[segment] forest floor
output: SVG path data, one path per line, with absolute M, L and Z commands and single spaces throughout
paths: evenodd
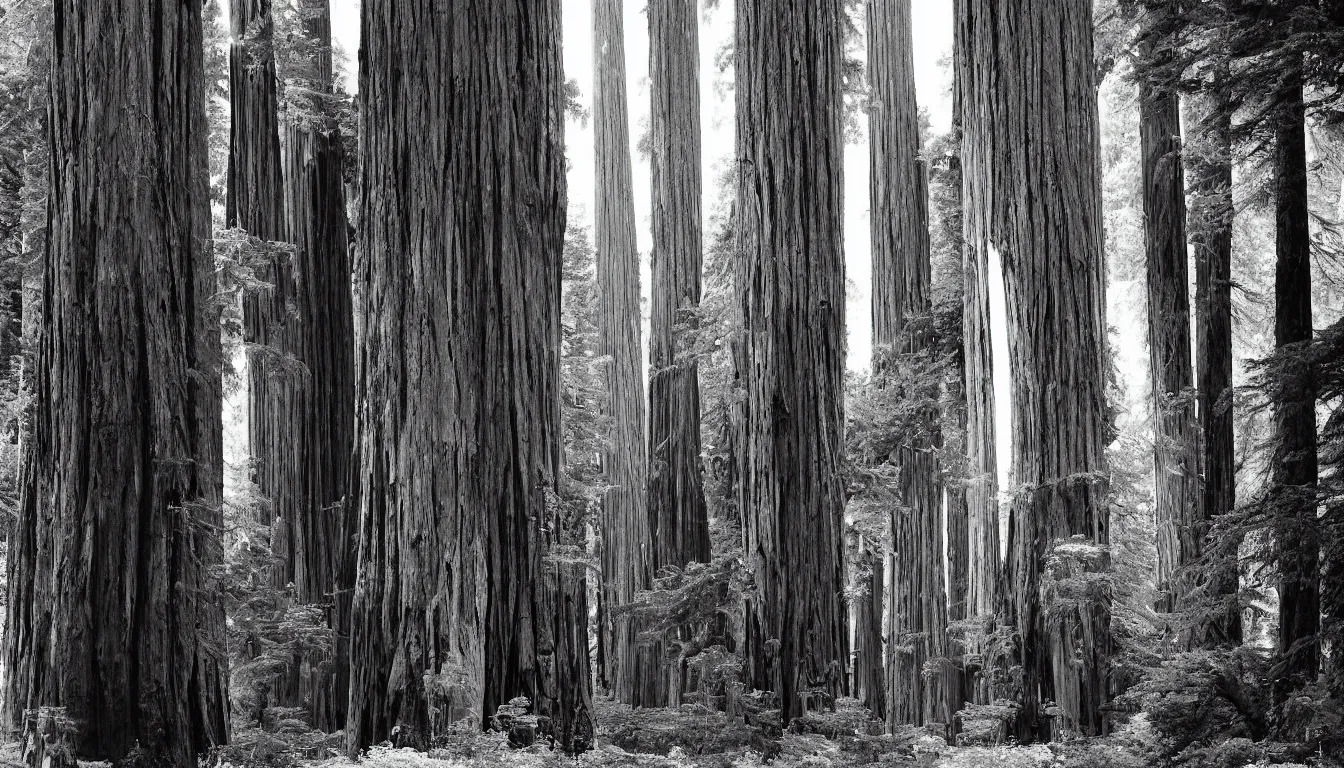
M 948 746 L 942 738 L 916 728 L 885 734 L 854 701 L 843 702 L 836 712 L 812 713 L 772 736 L 720 713 L 689 705 L 678 710 L 634 710 L 598 698 L 596 744 L 580 756 L 567 756 L 540 743 L 520 748 L 510 746 L 508 734 L 458 728 L 433 736 L 437 746 L 427 752 L 384 745 L 370 748 L 357 763 L 339 754 L 341 734 L 321 735 L 297 721 L 274 722 L 265 729 L 235 727 L 235 743 L 213 755 L 208 768 L 386 768 L 706 768 L 854 768 L 865 766 L 936 768 L 1140 768 L 1169 765 L 1193 768 L 1247 768 L 1272 765 L 1289 767 L 1338 765 L 1292 751 L 1291 746 L 1234 738 L 1183 750 L 1180 755 L 1164 754 L 1161 744 L 1141 714 L 1109 736 L 1033 745 Z

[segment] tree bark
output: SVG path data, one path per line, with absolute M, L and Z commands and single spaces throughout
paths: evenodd
M 999 584 L 1001 557 L 991 323 L 989 303 L 989 277 L 990 207 L 994 197 L 984 178 L 969 171 L 987 167 L 993 147 L 990 134 L 983 128 L 973 134 L 967 130 L 966 104 L 975 104 L 970 78 L 972 64 L 970 42 L 975 40 L 968 0 L 955 0 L 954 71 L 957 81 L 954 105 L 962 134 L 960 146 L 962 177 L 963 235 L 963 343 L 968 471 L 966 491 L 969 574 L 967 592 L 967 614 L 988 631 L 993 627 L 1000 597 Z M 980 656 L 980 666 L 970 682 L 972 698 L 978 704 L 990 704 L 994 697 L 984 655 L 986 648 L 976 645 L 967 649 L 969 653 Z
M 855 646 L 855 659 L 853 695 L 860 700 L 876 720 L 885 721 L 887 709 L 887 694 L 883 660 L 883 612 L 885 603 L 884 586 L 884 557 L 881 549 L 873 546 L 871 542 L 859 541 L 855 563 L 859 585 L 866 591 L 856 599 L 853 615 Z
M 604 598 L 608 611 L 605 675 L 614 699 L 637 706 L 661 706 L 666 685 L 659 670 L 660 646 L 642 648 L 636 641 L 640 626 L 628 616 L 612 615 L 612 610 L 632 603 L 637 590 L 651 589 L 654 567 L 648 508 L 643 363 L 641 343 L 640 270 L 636 236 L 627 109 L 623 21 L 624 4 L 619 0 L 594 0 L 593 12 L 596 227 L 598 343 L 607 398 L 603 409 L 608 426 L 603 446 L 602 551 Z
M 556 500 L 561 451 L 559 411 L 560 297 L 566 198 L 559 1 L 473 0 L 442 10 L 434 0 L 376 0 L 362 4 L 360 73 L 362 182 L 357 295 L 363 324 L 356 380 L 358 571 L 353 603 L 348 746 L 352 752 L 385 739 L 422 746 L 451 721 L 468 717 L 482 724 L 513 697 L 526 696 L 560 747 L 573 751 L 591 743 L 592 727 L 584 567 L 557 556 L 582 538 L 581 524 Z
M 737 198 L 737 287 L 742 320 L 742 345 L 736 377 L 745 394 L 739 494 L 746 562 L 754 574 L 756 590 L 747 608 L 745 643 L 753 686 L 776 693 L 785 723 L 820 701 L 829 707 L 843 691 L 847 644 L 843 599 L 843 402 L 845 273 L 843 247 L 841 87 L 841 4 L 836 0 L 742 0 L 736 4 Z
M 286 239 L 296 247 L 291 283 L 283 293 L 291 299 L 286 349 L 309 373 L 286 393 L 292 398 L 276 416 L 287 420 L 293 451 L 285 457 L 287 496 L 295 506 L 277 512 L 286 517 L 291 534 L 288 567 L 298 602 L 325 606 L 327 622 L 335 635 L 332 655 L 309 663 L 298 690 L 317 727 L 330 733 L 344 727 L 348 691 L 348 635 L 350 591 L 353 586 L 354 524 L 351 507 L 346 503 L 354 435 L 353 314 L 344 191 L 342 137 L 329 105 L 333 90 L 329 0 L 299 0 L 303 33 L 317 51 L 308 71 L 286 73 L 301 95 L 291 98 L 284 128 Z
M 928 347 L 931 277 L 927 166 L 920 156 L 919 122 L 914 77 L 911 0 L 876 0 L 868 5 L 870 177 L 873 271 L 872 306 L 874 347 L 878 355 L 919 355 Z M 892 697 L 887 719 L 890 725 L 951 724 L 955 709 L 956 673 L 947 658 L 947 620 L 944 576 L 942 502 L 936 454 L 938 413 L 920 403 L 920 434 L 909 436 L 890 459 L 899 466 L 900 504 L 892 509 L 891 521 L 896 570 L 888 601 L 887 687 Z M 910 394 L 913 399 L 936 401 L 937 392 L 922 388 Z M 941 674 L 925 675 L 926 664 L 938 664 Z
M 1275 705 L 1282 705 L 1293 691 L 1316 679 L 1320 661 L 1318 632 L 1320 628 L 1319 535 L 1317 523 L 1317 491 L 1318 469 L 1314 374 L 1304 363 L 1290 365 L 1274 405 L 1276 450 L 1272 466 L 1270 497 L 1279 578 L 1278 651 L 1282 658 L 1272 684 Z M 1275 132 L 1276 222 L 1275 341 L 1277 350 L 1300 349 L 1313 337 L 1305 112 L 1301 69 L 1286 73 Z
M 655 571 L 671 566 L 681 568 L 692 562 L 708 562 L 711 557 L 708 520 L 701 461 L 701 411 L 698 360 L 695 354 L 702 276 L 701 147 L 698 12 L 697 0 L 653 0 L 649 5 L 651 116 L 651 149 L 653 250 L 651 262 L 652 294 L 649 389 L 649 508 Z M 676 705 L 680 694 L 670 682 L 666 703 Z M 688 682 L 679 668 L 671 679 Z M 684 636 L 695 631 L 685 627 Z
M 1231 120 L 1224 81 L 1214 83 L 1212 92 L 1196 98 L 1195 139 L 1186 153 L 1189 168 L 1190 236 L 1196 264 L 1196 361 L 1202 446 L 1204 535 L 1215 518 L 1235 510 L 1235 454 L 1232 377 L 1233 371 L 1231 299 L 1232 226 L 1233 222 Z M 1238 647 L 1242 642 L 1241 615 L 1235 601 L 1221 610 L 1202 632 L 1202 643 Z M 1223 557 L 1209 576 L 1214 595 L 1234 596 L 1238 588 L 1237 558 Z M 1216 76 L 1227 78 L 1230 74 L 1224 66 Z
M 1101 734 L 1109 652 L 1109 594 L 1089 587 L 1088 573 L 1105 569 L 1108 532 L 1104 454 L 1105 409 L 1103 267 L 1098 123 L 1093 64 L 1091 4 L 1017 0 L 967 0 L 963 31 L 967 48 L 964 162 L 969 245 L 977 255 L 996 249 L 1003 265 L 1013 399 L 1013 478 L 1018 487 L 1010 519 L 1005 611 L 1016 630 L 1022 689 L 1017 728 L 1022 741 L 1070 732 Z M 1041 707 L 1053 699 L 1059 710 L 1053 730 Z M 1075 536 L 1081 545 L 1061 550 L 1056 545 Z M 1060 556 L 1047 574 L 1047 557 Z
M 1171 612 L 1183 605 L 1192 585 L 1187 569 L 1199 559 L 1203 518 L 1199 481 L 1199 438 L 1191 359 L 1185 188 L 1182 156 L 1179 96 L 1166 85 L 1141 76 L 1139 84 L 1140 124 L 1148 320 L 1154 451 L 1158 611 Z M 1142 53 L 1147 62 L 1155 64 L 1166 54 L 1155 52 L 1150 42 Z
M 138 747 L 150 762 L 195 767 L 198 753 L 227 739 L 226 661 L 223 655 L 223 623 L 210 574 L 220 562 L 222 468 L 218 310 L 211 304 L 216 288 L 211 254 L 200 2 L 56 1 L 52 66 L 50 216 L 31 440 L 26 457 L 8 611 L 6 705 L 13 721 L 30 709 L 29 736 L 35 736 L 46 707 L 62 707 L 75 726 L 74 752 L 86 760 L 120 760 Z

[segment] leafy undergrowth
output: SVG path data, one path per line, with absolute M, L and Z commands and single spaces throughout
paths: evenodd
M 733 717 L 692 704 L 677 709 L 639 710 L 599 700 L 597 746 L 577 758 L 550 751 L 542 742 L 526 748 L 510 748 L 507 734 L 463 728 L 437 735 L 436 747 L 426 752 L 383 745 L 370 748 L 357 763 L 340 754 L 341 734 L 324 735 L 306 728 L 296 719 L 279 719 L 259 727 L 235 728 L 233 744 L 214 753 L 209 768 L 587 768 L 861 768 L 868 766 L 932 768 L 1141 768 L 1161 765 L 1176 768 L 1258 768 L 1271 765 L 1324 767 L 1334 765 L 1317 755 L 1304 755 L 1287 745 L 1236 738 L 1191 745 L 1175 756 L 1164 753 L 1161 739 L 1142 714 L 1108 737 L 1041 745 L 950 746 L 928 732 L 911 728 L 887 735 L 854 700 L 842 700 L 835 712 L 811 713 L 785 729 L 771 724 L 772 711 Z

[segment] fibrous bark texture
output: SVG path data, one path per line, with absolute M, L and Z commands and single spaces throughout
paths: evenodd
M 655 571 L 670 566 L 680 568 L 691 562 L 708 562 L 711 554 L 701 460 L 701 412 L 698 363 L 695 350 L 702 276 L 701 153 L 698 10 L 696 0 L 653 0 L 648 6 L 650 43 L 652 217 L 653 245 L 651 264 L 652 287 L 649 389 L 649 508 Z M 674 669 L 666 702 L 676 704 L 686 681 L 680 669 Z M 684 628 L 685 639 L 701 628 Z
M 961 32 L 965 37 L 963 166 L 966 177 L 967 246 L 978 255 L 995 248 L 1003 264 L 1013 402 L 1013 477 L 1017 487 L 1010 520 L 1005 609 L 1016 629 L 1022 686 L 1017 735 L 1025 741 L 1064 732 L 1101 733 L 1109 651 L 1110 595 L 1086 574 L 1105 567 L 1108 536 L 1104 466 L 1104 317 L 1098 121 L 1093 65 L 1091 4 L 1025 0 L 967 0 Z M 1041 707 L 1054 700 L 1059 713 L 1050 724 Z
M 1184 172 L 1182 159 L 1179 96 L 1166 85 L 1141 76 L 1139 84 L 1140 122 L 1149 347 L 1154 448 L 1158 610 L 1175 611 L 1190 591 L 1190 573 L 1182 571 L 1199 559 L 1202 516 L 1199 482 L 1199 438 L 1191 359 Z M 1145 45 L 1144 58 L 1155 65 L 1159 56 L 1151 44 Z
M 1295 363 L 1285 372 L 1274 407 L 1276 451 L 1273 462 L 1270 493 L 1279 579 L 1278 650 L 1285 659 L 1273 684 L 1275 704 L 1282 704 L 1292 692 L 1316 678 L 1321 656 L 1317 636 L 1320 626 L 1319 535 L 1317 531 L 1317 490 L 1318 470 L 1314 374 L 1302 363 Z M 1276 221 L 1275 342 L 1277 349 L 1298 348 L 1310 342 L 1313 334 L 1305 112 L 1301 72 L 1286 74 L 1286 85 L 1280 97 L 1281 109 L 1275 130 Z
M 636 592 L 652 587 L 653 554 L 647 503 L 647 473 L 640 298 L 639 256 L 637 249 L 627 108 L 623 21 L 624 4 L 619 0 L 593 0 L 595 171 L 596 213 L 595 218 L 598 348 L 604 360 L 606 439 L 603 448 L 602 545 L 603 599 L 611 618 L 603 629 L 610 639 L 605 643 L 606 679 L 616 700 L 638 706 L 660 706 L 665 685 L 658 670 L 659 647 L 641 647 L 637 641 L 639 626 L 627 615 L 611 615 L 611 611 L 632 603 Z
M 195 767 L 197 754 L 227 739 L 226 662 L 223 656 L 223 621 L 209 573 L 220 563 L 222 468 L 218 312 L 211 303 L 216 290 L 210 246 L 200 2 L 57 0 L 50 90 L 52 164 L 49 231 L 31 439 L 24 465 L 18 529 L 9 547 L 13 565 L 6 637 L 6 707 L 16 725 L 31 711 L 30 732 L 45 707 L 62 707 L 77 729 L 73 744 L 81 759 L 120 760 L 138 746 L 148 761 Z
M 873 271 L 872 304 L 874 349 L 898 356 L 919 354 L 927 347 L 931 276 L 927 168 L 920 154 L 919 120 L 914 78 L 913 39 L 910 0 L 875 0 L 868 5 L 867 27 L 868 41 L 870 172 Z M 891 520 L 895 570 L 888 601 L 887 687 L 892 699 L 886 718 L 891 725 L 937 723 L 950 724 L 958 702 L 951 701 L 957 690 L 955 670 L 947 659 L 947 621 L 944 578 L 942 499 L 936 448 L 938 413 L 921 402 L 916 404 L 921 427 L 906 437 L 889 459 L 899 466 L 900 503 L 892 508 Z M 921 388 L 909 394 L 915 399 L 937 403 L 936 385 L 930 392 Z M 937 665 L 940 673 L 926 675 L 926 665 Z M 899 356 L 890 364 L 901 365 Z
M 333 657 L 310 662 L 298 690 L 317 727 L 329 732 L 344 728 L 348 691 L 348 631 L 350 590 L 353 585 L 353 514 L 346 502 L 354 434 L 353 325 L 341 134 L 329 108 L 332 91 L 330 0 L 299 0 L 302 29 L 316 53 L 309 71 L 289 73 L 299 96 L 290 98 L 284 133 L 286 239 L 295 246 L 291 283 L 283 292 L 290 302 L 284 350 L 305 366 L 308 374 L 284 391 L 290 398 L 274 416 L 289 425 L 293 451 L 285 455 L 281 464 L 292 507 L 276 511 L 286 519 L 290 535 L 283 565 L 287 584 L 292 583 L 297 602 L 324 605 L 328 624 L 335 634 Z
M 747 607 L 745 643 L 753 686 L 776 693 L 785 722 L 812 706 L 831 703 L 844 690 L 847 644 L 843 599 L 843 396 L 845 276 L 842 232 L 841 9 L 839 0 L 742 0 L 736 4 L 737 224 L 737 288 L 743 328 L 736 375 L 745 395 L 741 423 L 739 505 L 743 523 L 744 551 L 757 587 Z
M 887 695 L 883 661 L 883 612 L 885 603 L 884 590 L 884 557 L 881 549 L 866 541 L 860 540 L 854 562 L 858 584 L 864 592 L 855 599 L 853 610 L 853 629 L 855 641 L 853 696 L 863 702 L 876 720 L 885 720 L 887 707 Z
M 1191 145 L 1185 154 L 1189 168 L 1190 238 L 1196 267 L 1196 360 L 1199 414 L 1202 437 L 1203 503 L 1204 524 L 1200 534 L 1207 533 L 1209 520 L 1232 512 L 1235 506 L 1235 456 L 1232 379 L 1233 368 L 1231 298 L 1232 227 L 1234 214 L 1232 189 L 1231 118 L 1223 83 L 1215 83 L 1213 92 L 1195 99 L 1197 116 Z M 1202 633 L 1204 642 L 1235 647 L 1243 642 L 1240 612 L 1234 599 L 1230 605 L 1222 606 Z M 1209 577 L 1214 595 L 1235 596 L 1238 588 L 1236 557 L 1222 557 Z M 1228 72 L 1223 68 L 1218 76 L 1226 78 Z
M 954 37 L 955 111 L 961 133 L 963 265 L 963 346 L 966 411 L 965 435 L 968 466 L 966 493 L 969 572 L 966 605 L 967 614 L 987 629 L 993 622 L 999 601 L 1000 537 L 991 320 L 989 300 L 989 211 L 993 198 L 985 177 L 968 172 L 974 167 L 985 167 L 991 147 L 985 128 L 973 135 L 966 130 L 968 104 L 975 104 L 969 81 L 972 34 L 968 0 L 956 0 Z M 994 700 L 989 677 L 982 664 L 980 669 L 971 671 L 970 689 L 975 703 L 986 704 Z M 973 654 L 984 652 L 975 645 L 967 650 Z
M 352 751 L 394 736 L 399 743 L 425 744 L 451 720 L 470 718 L 481 723 L 516 696 L 526 696 L 561 748 L 579 749 L 592 740 L 591 689 L 587 658 L 587 611 L 582 566 L 548 556 L 552 546 L 581 543 L 581 533 L 556 499 L 561 450 L 559 414 L 560 288 L 566 200 L 559 0 L 472 0 L 444 8 L 432 0 L 372 0 L 361 5 L 361 229 L 358 244 L 359 313 L 364 319 L 356 375 L 358 570 L 353 603 L 348 744 Z

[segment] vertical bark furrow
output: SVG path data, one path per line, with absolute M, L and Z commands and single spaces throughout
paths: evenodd
M 636 236 L 629 135 L 623 24 L 624 3 L 619 0 L 595 0 L 593 6 L 595 167 L 596 213 L 595 218 L 598 350 L 604 361 L 606 438 L 603 449 L 602 552 L 604 599 L 609 612 L 632 603 L 636 591 L 652 587 L 653 557 L 648 511 L 639 264 Z M 635 639 L 640 627 L 626 615 L 609 619 L 605 674 L 616 700 L 639 706 L 660 706 L 663 686 L 657 678 L 659 648 L 641 648 Z
M 847 644 L 843 599 L 843 403 L 845 272 L 843 248 L 843 134 L 841 124 L 841 5 L 839 0 L 741 0 L 736 4 L 737 198 L 737 286 L 743 331 L 736 375 L 745 395 L 742 417 L 739 505 L 743 522 L 744 551 L 756 588 L 747 610 L 745 642 L 753 685 L 777 693 L 785 722 L 810 707 L 831 702 L 844 691 Z
M 210 304 L 216 291 L 210 247 L 200 2 L 59 2 L 55 2 L 51 85 L 49 250 L 45 271 L 31 444 L 25 460 L 14 573 L 26 584 L 24 620 L 11 624 L 7 702 L 13 717 L 23 708 L 64 707 L 77 728 L 76 751 L 84 759 L 120 760 L 138 746 L 149 761 L 194 767 L 198 753 L 227 738 L 222 612 L 212 603 L 210 574 L 219 563 L 221 460 L 218 314 Z
M 701 463 L 701 421 L 698 361 L 694 355 L 701 290 L 702 257 L 700 89 L 697 0 L 655 0 L 649 4 L 651 115 L 651 153 L 653 246 L 651 264 L 652 293 L 650 335 L 649 410 L 649 511 L 655 571 L 668 566 L 682 567 L 691 562 L 709 562 L 711 551 Z M 676 703 L 679 691 L 669 690 L 669 703 Z
M 425 744 L 452 719 L 471 718 L 482 724 L 515 696 L 527 696 L 561 747 L 573 750 L 591 742 L 592 726 L 586 640 L 586 611 L 581 567 L 548 557 L 552 545 L 573 545 L 580 536 L 556 499 L 561 453 L 559 413 L 560 291 L 566 201 L 559 1 L 473 0 L 445 9 L 432 0 L 371 0 L 362 4 L 360 72 L 362 183 L 358 269 L 361 343 L 356 370 L 358 569 L 352 615 L 348 746 L 354 751 L 395 735 L 403 743 Z

